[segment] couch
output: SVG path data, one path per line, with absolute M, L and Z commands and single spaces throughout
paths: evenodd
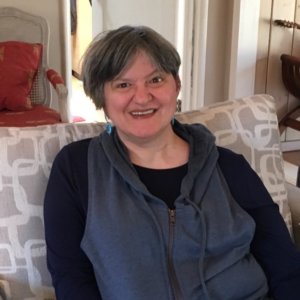
M 74 141 L 98 135 L 105 128 L 103 123 L 66 123 L 29 127 L 0 127 L 0 283 L 0 299 L 18 299 L 55 299 L 50 277 L 46 265 L 46 250 L 44 238 L 43 215 L 43 198 L 53 160 L 59 150 L 65 145 Z M 177 114 L 176 118 L 183 122 L 191 123 L 198 122 L 205 124 L 215 135 L 217 144 L 226 147 L 243 154 L 261 178 L 274 200 L 279 205 L 280 211 L 296 243 L 300 246 L 300 189 L 285 182 L 283 164 L 274 98 L 268 95 L 255 95 L 248 97 L 222 102 L 196 110 Z

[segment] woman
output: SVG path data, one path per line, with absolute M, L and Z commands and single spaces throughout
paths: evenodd
M 48 263 L 58 299 L 103 299 L 107 300 L 200 299 L 266 299 L 270 295 L 277 299 L 300 299 L 300 257 L 291 240 L 278 210 L 261 182 L 242 156 L 216 146 L 212 134 L 202 125 L 183 125 L 174 119 L 177 98 L 181 83 L 178 74 L 180 58 L 173 46 L 151 28 L 124 26 L 101 34 L 87 50 L 83 63 L 83 81 L 86 94 L 92 98 L 97 108 L 102 108 L 110 121 L 105 132 L 94 138 L 73 143 L 67 146 L 58 154 L 53 165 L 45 199 L 45 222 Z

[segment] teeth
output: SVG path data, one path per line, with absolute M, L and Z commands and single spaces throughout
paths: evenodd
M 148 109 L 150 110 L 142 111 L 132 112 L 131 114 L 135 116 L 142 116 L 146 115 L 151 114 L 154 112 L 154 109 Z

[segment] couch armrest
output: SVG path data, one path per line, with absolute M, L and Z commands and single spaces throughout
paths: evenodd
M 291 211 L 292 217 L 292 222 L 294 238 L 296 244 L 299 250 L 300 248 L 300 188 L 299 188 L 294 185 L 287 183 L 286 184 L 286 185 L 288 193 L 288 200 Z
M 63 79 L 59 73 L 52 69 L 48 69 L 47 72 L 47 77 L 50 83 L 51 83 L 57 94 L 58 98 L 59 114 L 60 112 L 62 122 L 67 122 L 67 123 L 71 122 L 71 118 L 70 109 L 68 102 L 68 91 L 66 87 Z

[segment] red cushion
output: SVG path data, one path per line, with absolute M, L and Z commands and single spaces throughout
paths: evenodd
M 57 111 L 42 105 L 33 105 L 32 109 L 28 111 L 24 111 L 14 112 L 6 110 L 0 111 L 0 126 L 11 127 L 24 127 L 42 125 L 53 124 L 61 122 L 60 115 Z
M 42 51 L 42 44 L 32 44 L 15 41 L 8 41 L 6 42 L 0 42 L 0 110 L 7 109 L 13 111 L 19 111 L 31 109 L 32 105 L 29 96 L 32 87 L 33 81 L 36 75 L 41 57 Z

